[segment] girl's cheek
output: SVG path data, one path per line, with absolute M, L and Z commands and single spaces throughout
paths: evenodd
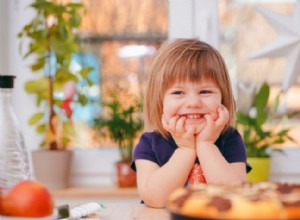
M 219 117 L 218 109 L 221 104 L 219 101 L 218 101 L 213 104 L 214 108 L 213 106 L 213 111 L 211 113 L 211 117 L 212 115 L 213 120 L 217 120 Z
M 170 116 L 169 115 L 164 113 L 164 117 L 167 122 L 169 122 L 170 118 Z
M 168 121 L 173 117 L 176 115 L 176 108 L 172 106 L 172 103 L 166 102 L 162 105 L 164 106 L 163 109 L 163 113 L 166 120 Z

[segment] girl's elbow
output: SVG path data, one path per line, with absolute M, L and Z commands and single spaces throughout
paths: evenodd
M 165 208 L 165 202 L 163 202 L 153 199 L 148 199 L 143 200 L 145 205 L 152 208 Z
M 140 197 L 141 197 L 145 205 L 152 208 L 164 208 L 165 206 L 165 201 L 157 195 L 154 195 L 152 192 L 151 194 L 145 193 L 146 194 L 140 193 Z

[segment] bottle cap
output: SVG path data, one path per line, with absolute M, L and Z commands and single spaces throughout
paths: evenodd
M 14 86 L 14 80 L 15 76 L 11 75 L 0 75 L 0 88 L 13 88 Z

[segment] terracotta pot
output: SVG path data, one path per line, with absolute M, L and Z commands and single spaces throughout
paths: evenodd
M 70 173 L 73 151 L 67 150 L 36 150 L 32 152 L 32 160 L 33 164 L 34 176 L 36 180 L 42 183 L 47 187 L 51 189 L 65 188 L 69 186 Z
M 117 175 L 118 186 L 121 187 L 135 187 L 136 185 L 136 173 L 131 169 L 130 164 L 129 162 L 122 162 L 122 161 L 116 163 Z

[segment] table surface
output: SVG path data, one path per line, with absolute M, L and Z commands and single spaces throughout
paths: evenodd
M 171 220 L 171 216 L 167 209 L 161 209 L 149 208 L 142 204 L 134 204 L 136 205 L 129 204 L 115 204 L 105 204 L 106 207 L 96 212 L 91 214 L 87 217 L 80 218 L 80 220 Z M 10 217 L 0 216 L 0 220 L 24 220 L 24 218 L 20 217 L 19 218 L 15 217 Z M 49 217 L 41 218 L 38 219 L 43 219 L 52 220 L 57 219 L 57 215 L 55 214 Z M 25 218 L 32 220 L 37 218 Z M 69 220 L 69 218 L 64 218 L 63 220 Z M 79 220 L 78 218 L 75 219 Z
M 77 198 L 104 197 L 111 197 L 109 198 L 115 197 L 119 198 L 134 197 L 138 197 L 137 187 L 127 188 L 122 188 L 114 186 L 110 186 L 112 187 L 72 187 L 60 189 L 55 189 L 51 190 L 51 192 L 54 197 L 61 198 Z
M 170 214 L 167 209 L 162 209 L 150 208 L 142 204 L 105 204 L 106 208 L 102 209 L 91 215 L 89 219 L 110 220 L 171 220 Z
M 67 189 L 57 190 L 52 190 L 52 194 L 58 201 L 59 205 L 64 204 L 68 204 L 73 208 L 84 204 L 93 201 L 97 201 L 103 204 L 107 208 L 104 208 L 91 215 L 89 219 L 102 220 L 167 220 L 171 219 L 170 215 L 167 209 L 160 209 L 150 208 L 141 203 L 136 188 L 127 188 L 105 187 L 71 187 Z M 133 197 L 132 201 L 128 199 Z M 108 198 L 112 199 L 111 202 Z

